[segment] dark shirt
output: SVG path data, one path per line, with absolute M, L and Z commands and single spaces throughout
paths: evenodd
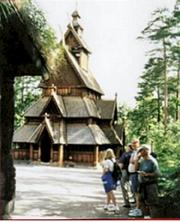
M 123 168 L 121 169 L 126 169 L 127 171 L 129 163 L 129 162 L 132 152 L 133 151 L 127 151 L 129 152 L 124 152 L 121 156 L 119 160 L 120 161 L 118 162 L 123 164 Z

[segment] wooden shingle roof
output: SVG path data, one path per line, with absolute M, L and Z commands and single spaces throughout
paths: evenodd
M 82 82 L 83 80 L 84 85 L 88 88 L 101 94 L 102 96 L 104 93 L 101 88 L 100 86 L 94 77 L 91 71 L 90 70 L 86 71 L 80 67 L 77 61 L 74 57 L 69 51 L 67 46 L 65 45 L 64 44 L 65 53 L 66 57 L 72 66 L 72 67 Z
M 65 34 L 65 39 L 69 34 L 71 31 L 73 35 L 82 48 L 84 48 L 88 53 L 92 53 L 91 52 L 88 45 L 87 44 L 81 36 L 79 36 L 72 26 L 71 22 L 68 26 L 68 29 Z
M 106 144 L 106 145 L 111 143 L 103 131 L 98 125 L 94 124 L 86 125 L 88 124 L 79 123 L 75 123 L 67 124 L 62 121 L 57 122 L 53 122 L 53 121 L 47 118 L 45 118 L 45 120 L 40 123 L 29 122 L 14 132 L 13 141 L 15 143 L 37 143 L 41 136 L 45 128 L 47 131 L 49 136 L 52 141 L 53 144 L 67 144 L 76 145 L 78 144 L 83 145 L 81 144 L 88 145 L 101 145 Z
M 97 105 L 98 111 L 102 119 L 113 119 L 114 114 L 116 105 L 115 100 L 97 100 L 96 105 Z
M 67 124 L 67 143 L 70 144 L 75 144 L 94 145 L 110 144 L 109 140 L 107 139 L 105 135 L 99 127 L 100 126 L 94 125 L 96 124 L 91 125 L 81 124 Z
M 31 122 L 29 123 L 24 125 L 15 131 L 13 138 L 13 142 L 20 143 L 36 143 L 36 139 L 37 135 L 39 135 L 42 125 L 40 123 L 36 122 Z
M 117 144 L 115 145 L 119 144 L 123 145 L 122 144 L 121 138 L 122 138 L 120 134 L 118 134 L 120 133 L 116 131 L 114 126 L 111 126 L 111 127 L 107 125 L 103 125 L 102 127 L 101 125 L 101 128 L 104 133 L 109 140 L 111 144 Z
M 59 114 L 66 118 L 86 118 L 90 117 L 101 118 L 94 100 L 84 97 L 85 98 L 79 97 L 75 97 L 71 96 L 63 97 L 54 93 L 50 96 L 46 96 L 41 98 L 36 102 L 31 105 L 25 112 L 25 117 L 39 117 L 43 115 L 46 113 L 46 109 L 48 105 L 52 100 L 56 106 L 59 110 Z

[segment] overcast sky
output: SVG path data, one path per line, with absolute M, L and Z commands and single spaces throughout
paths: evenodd
M 137 85 L 140 80 L 139 76 L 142 74 L 143 69 L 146 59 L 145 54 L 148 49 L 148 44 L 137 39 L 141 32 L 145 27 L 151 18 L 151 14 L 156 8 L 166 7 L 172 10 L 176 0 L 77 0 L 35 0 L 45 13 L 46 16 L 49 23 L 56 31 L 58 38 L 61 38 L 61 28 L 65 33 L 67 24 L 70 22 L 72 12 L 77 8 L 81 17 L 80 21 L 84 29 L 84 38 L 92 52 L 90 59 L 90 68 L 105 94 L 104 99 L 114 99 L 116 92 L 118 95 L 118 102 L 132 107 L 136 104 L 134 98 L 137 94 Z

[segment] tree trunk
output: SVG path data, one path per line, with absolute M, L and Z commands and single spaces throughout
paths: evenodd
M 161 119 L 160 114 L 160 89 L 158 85 L 157 92 L 157 97 L 158 109 L 157 122 L 159 123 Z
M 163 39 L 163 51 L 164 67 L 164 120 L 165 132 L 167 127 L 168 113 L 168 92 L 167 77 L 167 59 L 166 50 L 165 39 Z
M 180 94 L 180 59 L 178 63 L 177 78 L 177 86 L 176 99 L 177 99 L 176 106 L 176 120 L 177 122 L 180 118 L 179 104 Z
M 1 155 L 0 164 L 1 162 L 0 175 L 0 192 L 1 190 L 0 199 L 0 207 L 1 209 L 0 214 L 1 212 L 0 218 L 2 219 L 6 219 L 10 217 L 10 213 L 12 212 L 13 208 L 13 201 L 15 193 L 15 170 L 13 166 L 13 162 L 11 152 L 12 139 L 13 133 L 14 111 L 14 91 L 13 87 L 14 79 L 13 75 L 9 76 L 6 73 L 5 75 L 1 75 L 1 89 L 0 87 L 1 93 L 1 97 L 0 112 L 1 110 L 0 122 L 1 132 L 0 130 L 1 135 L 0 139 Z

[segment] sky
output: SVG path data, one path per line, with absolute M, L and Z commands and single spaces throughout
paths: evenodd
M 91 50 L 92 54 L 90 56 L 89 66 L 94 76 L 100 85 L 104 93 L 103 99 L 114 99 L 117 92 L 117 99 L 119 104 L 125 104 L 133 108 L 135 105 L 135 96 L 137 96 L 138 89 L 137 87 L 140 80 L 140 76 L 143 72 L 143 68 L 147 59 L 146 54 L 149 48 L 148 42 L 137 39 L 141 32 L 146 26 L 151 17 L 151 13 L 158 8 L 168 7 L 172 11 L 176 0 L 34 0 L 44 12 L 48 22 L 55 31 L 59 39 L 63 38 L 61 33 L 67 31 L 67 25 L 71 20 L 71 15 L 74 10 L 77 9 L 81 17 L 80 23 L 84 29 L 83 37 Z

